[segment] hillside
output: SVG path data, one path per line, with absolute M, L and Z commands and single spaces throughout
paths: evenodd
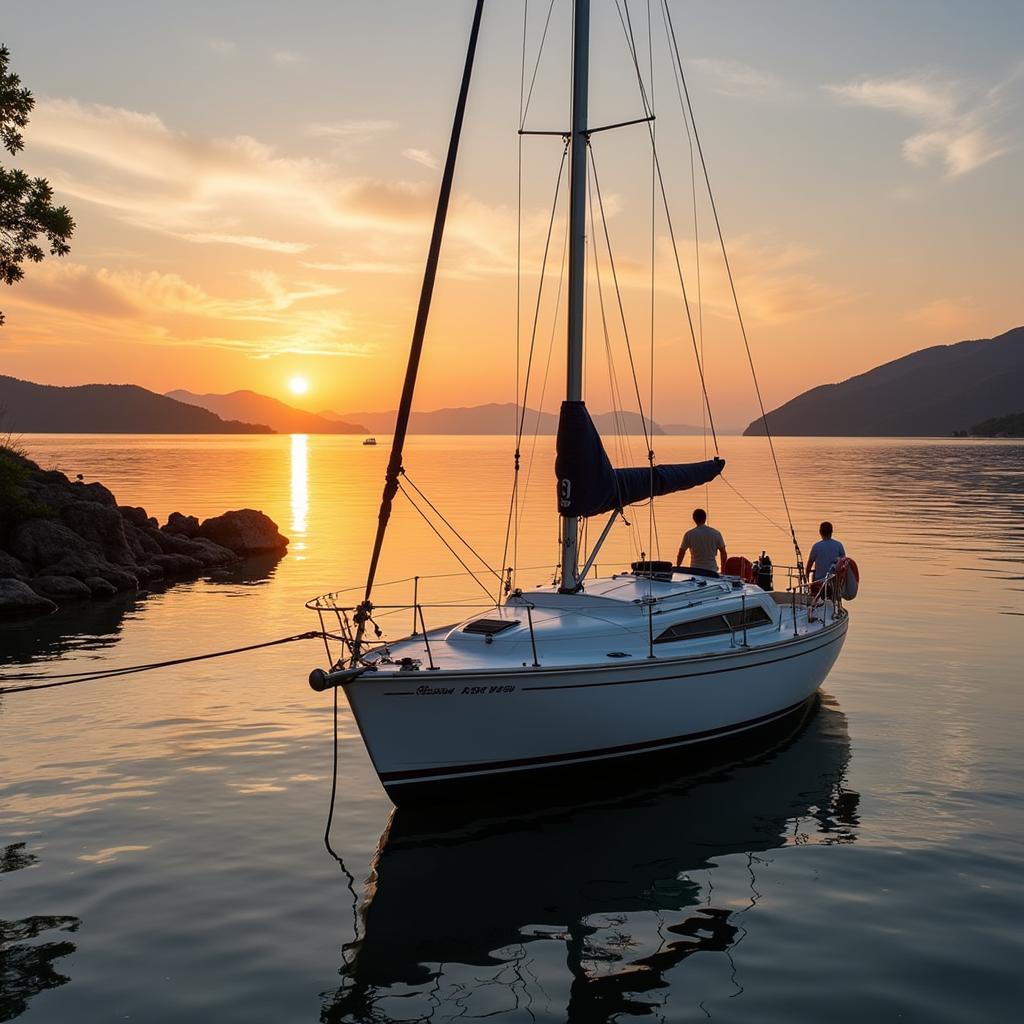
M 168 398 L 134 385 L 93 384 L 70 387 L 42 385 L 7 376 L 0 376 L 0 431 L 16 433 L 161 433 L 184 434 L 233 433 L 273 433 L 269 427 L 248 422 L 226 421 L 206 410 Z
M 414 411 L 411 416 L 410 431 L 415 434 L 483 435 L 514 435 L 518 416 L 514 403 L 492 403 L 472 407 L 447 408 L 431 411 Z M 343 418 L 364 424 L 368 432 L 386 434 L 392 432 L 397 411 L 392 410 L 385 412 L 356 412 L 343 414 Z M 536 411 L 528 408 L 524 430 L 528 434 L 554 435 L 557 429 L 558 415 L 541 412 L 539 424 Z M 616 426 L 614 413 L 593 414 L 594 422 L 602 433 L 614 433 Z M 629 433 L 643 434 L 640 415 L 635 412 L 623 412 L 622 419 Z M 319 414 L 326 419 L 340 419 L 342 414 L 326 411 Z M 661 435 L 667 432 L 655 422 L 652 427 L 653 435 Z
M 815 387 L 767 414 L 771 431 L 780 435 L 857 436 L 948 436 L 1019 406 L 1024 387 L 1024 327 L 1019 327 L 992 339 L 966 341 L 923 349 L 842 382 Z M 757 419 L 746 428 L 745 435 L 763 435 L 763 424 Z
M 1024 413 L 1017 413 L 992 418 L 972 426 L 969 431 L 969 436 L 984 437 L 1024 437 Z
M 358 422 L 350 422 L 345 419 L 330 419 L 295 408 L 273 398 L 246 389 L 224 394 L 196 394 L 186 390 L 180 389 L 167 392 L 167 397 L 192 406 L 205 409 L 221 417 L 261 423 L 280 433 L 331 434 L 368 433 L 367 429 Z

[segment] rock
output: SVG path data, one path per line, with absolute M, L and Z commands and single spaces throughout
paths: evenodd
M 30 496 L 51 510 L 56 510 L 75 499 L 71 483 L 64 474 L 56 470 L 35 472 L 26 483 L 26 490 Z
M 89 501 L 67 503 L 60 510 L 61 522 L 79 536 L 99 546 L 108 559 L 118 564 L 132 566 L 136 561 L 128 544 L 125 532 L 123 519 L 116 507 Z
M 16 579 L 0 579 L 0 617 L 12 617 L 21 615 L 44 614 L 49 614 L 57 609 L 57 605 L 48 599 L 39 595 L 24 582 Z
M 140 528 L 129 523 L 125 523 L 125 533 L 129 547 L 136 555 L 137 559 L 145 560 L 148 555 L 162 553 L 164 549 L 158 541 L 159 531 L 147 526 Z
M 139 579 L 134 571 L 129 571 L 108 565 L 96 574 L 113 585 L 118 590 L 128 590 L 139 589 Z
M 116 587 L 106 580 L 95 576 L 85 578 L 84 582 L 93 597 L 98 598 L 104 598 L 113 597 L 117 592 Z
M 45 575 L 33 578 L 29 584 L 33 590 L 45 597 L 60 601 L 89 598 L 92 592 L 90 587 L 84 582 L 69 576 Z
M 186 516 L 178 512 L 172 512 L 168 518 L 166 525 L 162 527 L 163 531 L 172 534 L 192 538 L 197 534 L 200 524 L 198 518 L 194 516 Z
M 86 552 L 98 558 L 98 549 L 93 545 L 87 545 L 80 536 L 64 525 L 47 519 L 31 519 L 16 526 L 10 536 L 7 546 L 8 551 L 27 565 L 44 568 L 62 561 L 69 552 L 81 553 Z
M 151 557 L 150 563 L 163 569 L 165 576 L 172 577 L 194 577 L 200 574 L 204 567 L 202 562 L 195 558 L 182 554 L 162 554 Z
M 67 575 L 83 581 L 93 576 L 101 578 L 112 584 L 119 590 L 136 589 L 139 584 L 139 579 L 135 572 L 110 563 L 103 558 L 88 550 L 72 551 L 66 553 L 62 559 L 48 566 L 46 575 Z
M 119 590 L 130 590 L 163 579 L 191 579 L 214 570 L 234 573 L 260 558 L 281 558 L 289 543 L 270 518 L 250 508 L 229 512 L 200 523 L 196 517 L 173 512 L 163 527 L 140 506 L 118 506 L 115 497 L 103 484 L 71 481 L 59 470 L 44 471 L 28 460 L 16 459 L 15 494 L 18 515 L 10 517 L 0 556 L 0 580 L 5 582 L 3 607 L 51 612 L 54 598 L 61 603 L 77 598 L 110 597 Z
M 233 551 L 205 538 L 196 538 L 188 542 L 189 550 L 182 552 L 200 561 L 205 567 L 221 566 L 235 561 L 239 558 Z
M 276 524 L 262 512 L 250 509 L 228 511 L 222 515 L 205 520 L 199 527 L 198 535 L 243 556 L 267 552 L 282 551 L 288 546 L 288 539 L 280 534 Z
M 28 574 L 26 568 L 20 560 L 0 549 L 0 579 L 6 578 L 25 579 Z
M 146 511 L 143 507 L 121 506 L 117 507 L 123 519 L 135 526 L 142 528 L 146 528 L 149 524 L 150 516 L 149 518 Z
M 148 534 L 149 539 L 157 545 L 158 553 L 191 554 L 191 542 L 188 538 L 164 531 L 163 528 Z
M 91 503 L 95 503 L 117 509 L 117 502 L 111 491 L 98 482 L 84 483 L 77 481 L 70 484 L 73 498 Z

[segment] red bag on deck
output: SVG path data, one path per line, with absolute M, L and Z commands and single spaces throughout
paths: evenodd
M 754 572 L 752 563 L 746 558 L 742 556 L 732 556 L 727 559 L 724 568 L 723 575 L 732 576 L 737 576 L 745 582 L 750 583 L 754 582 Z

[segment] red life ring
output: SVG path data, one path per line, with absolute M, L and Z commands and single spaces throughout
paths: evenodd
M 837 591 L 844 600 L 853 600 L 857 595 L 859 588 L 859 569 L 855 561 L 851 558 L 844 556 L 838 560 L 835 566 L 836 587 Z

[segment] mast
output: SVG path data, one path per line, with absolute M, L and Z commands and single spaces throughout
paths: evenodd
M 371 595 L 384 539 L 403 468 L 403 452 L 411 411 L 415 387 L 437 271 L 441 246 L 452 187 L 484 4 L 484 0 L 476 0 L 459 93 L 441 183 L 402 392 L 397 414 L 392 445 L 378 517 L 378 523 L 368 571 L 363 601 L 354 615 L 356 628 L 351 657 L 352 665 L 357 662 L 368 618 L 372 612 Z
M 567 342 L 567 381 L 566 400 L 574 402 L 582 401 L 583 383 L 583 333 L 585 298 L 587 152 L 590 0 L 574 0 L 572 119 L 570 154 L 569 288 Z M 574 516 L 563 516 L 561 520 L 562 532 L 562 557 L 561 590 L 571 593 L 577 589 L 578 549 L 578 519 Z

